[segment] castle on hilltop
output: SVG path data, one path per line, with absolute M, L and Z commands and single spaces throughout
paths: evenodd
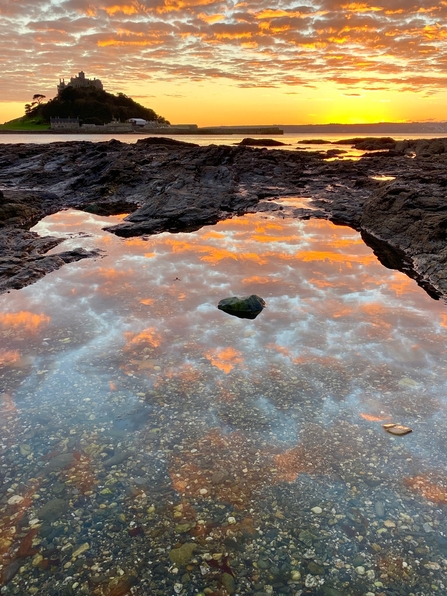
M 66 88 L 68 87 L 81 88 L 87 88 L 85 87 L 95 88 L 99 90 L 103 90 L 103 86 L 102 82 L 98 79 L 89 79 L 85 77 L 85 73 L 82 71 L 75 77 L 71 77 L 69 82 L 66 84 L 64 79 L 60 79 L 59 85 L 57 87 L 58 94 Z

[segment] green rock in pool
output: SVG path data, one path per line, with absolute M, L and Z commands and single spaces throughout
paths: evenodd
M 195 543 L 184 543 L 181 547 L 170 550 L 169 556 L 170 560 L 179 567 L 185 566 L 191 559 L 195 550 L 196 550 L 197 546 Z
M 57 498 L 51 500 L 41 507 L 38 511 L 38 517 L 45 522 L 50 522 L 58 520 L 68 509 L 69 505 L 66 501 L 62 499 Z
M 221 300 L 218 305 L 218 308 L 229 314 L 243 318 L 249 318 L 253 319 L 262 311 L 265 306 L 265 301 L 260 297 L 256 295 L 252 295 L 245 297 L 231 297 Z
M 234 593 L 235 591 L 235 581 L 232 575 L 228 573 L 224 572 L 222 575 L 222 583 L 225 589 L 230 595 Z

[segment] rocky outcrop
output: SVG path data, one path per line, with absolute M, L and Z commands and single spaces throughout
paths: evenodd
M 438 290 L 441 295 L 447 296 L 447 201 L 445 190 L 429 188 L 416 189 L 406 185 L 393 184 L 374 194 L 365 204 L 361 219 L 361 229 L 378 239 L 384 241 L 391 247 L 403 252 L 415 271 L 421 275 L 429 285 Z
M 244 138 L 238 145 L 242 146 L 267 147 L 272 147 L 285 146 L 288 144 L 283 142 L 272 139 L 264 139 Z
M 48 255 L 48 251 L 56 247 L 64 239 L 48 237 L 42 237 L 37 234 L 26 230 L 41 219 L 42 215 L 57 211 L 58 197 L 47 192 L 25 191 L 0 191 L 0 293 L 10 289 L 19 289 L 36 281 L 48 273 L 58 269 L 67 263 L 97 255 L 98 252 L 79 249 Z
M 55 247 L 60 240 L 39 238 L 28 229 L 44 216 L 64 208 L 73 207 L 104 215 L 129 212 L 122 224 L 107 229 L 117 235 L 128 236 L 172 230 L 192 230 L 234 215 L 258 211 L 278 212 L 282 217 L 321 217 L 363 231 L 365 240 L 387 266 L 400 268 L 423 284 L 432 294 L 447 297 L 446 236 L 447 140 L 441 139 L 396 142 L 387 138 L 362 141 L 354 138 L 355 145 L 369 150 L 386 149 L 386 153 L 370 153 L 368 159 L 326 161 L 326 152 L 257 148 L 246 146 L 195 146 L 188 143 L 168 143 L 168 138 L 142 139 L 136 144 L 126 144 L 116 140 L 105 142 L 59 142 L 43 145 L 30 144 L 0 145 L 0 185 L 4 189 L 0 201 L 0 291 L 29 283 L 68 261 L 93 255 L 80 251 L 47 255 L 48 250 Z M 286 209 L 274 198 L 303 195 L 312 199 L 312 209 Z

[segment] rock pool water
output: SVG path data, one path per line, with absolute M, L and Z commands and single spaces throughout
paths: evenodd
M 430 298 L 404 274 L 383 268 L 355 231 L 319 220 L 303 221 L 256 214 L 226 221 L 191 234 L 169 234 L 124 240 L 102 231 L 101 226 L 118 222 L 119 217 L 103 218 L 68 210 L 42 220 L 36 231 L 70 236 L 63 247 L 103 248 L 103 258 L 70 264 L 29 287 L 0 296 L 1 452 L 0 547 L 3 594 L 73 595 L 311 594 L 316 595 L 442 595 L 447 587 L 446 482 L 446 306 Z M 219 300 L 230 295 L 262 295 L 268 305 L 255 320 L 235 318 L 216 308 Z M 411 426 L 413 433 L 398 438 L 383 431 L 385 422 Z

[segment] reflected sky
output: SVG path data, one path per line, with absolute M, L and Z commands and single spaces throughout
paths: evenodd
M 303 221 L 254 215 L 231 219 L 191 234 L 164 234 L 140 238 L 121 239 L 101 230 L 101 226 L 117 222 L 123 217 L 103 218 L 75 211 L 64 211 L 44 219 L 34 229 L 42 234 L 70 236 L 64 247 L 103 248 L 102 257 L 68 265 L 28 288 L 1 297 L 0 321 L 1 353 L 3 365 L 17 366 L 18 361 L 33 371 L 47 358 L 49 345 L 75 362 L 101 350 L 119 362 L 119 370 L 140 376 L 148 388 L 162 386 L 166 373 L 175 378 L 185 369 L 193 369 L 214 383 L 235 371 L 250 383 L 261 371 L 277 366 L 309 384 L 322 407 L 315 409 L 314 418 L 327 423 L 333 408 L 362 422 L 361 413 L 411 424 L 429 424 L 427 414 L 445 417 L 445 403 L 441 396 L 444 385 L 446 306 L 432 300 L 403 274 L 383 268 L 355 231 L 320 220 Z M 255 321 L 235 320 L 215 307 L 224 296 L 253 294 L 263 296 L 268 306 Z M 402 404 L 415 392 L 425 396 L 419 405 L 415 399 L 409 412 Z M 112 370 L 109 381 L 116 384 L 116 370 Z M 380 423 L 373 425 L 381 433 Z
M 42 458 L 58 443 L 50 438 L 65 427 L 80 443 L 119 439 L 127 448 L 152 453 L 167 469 L 173 488 L 185 499 L 219 499 L 241 510 L 256 507 L 262 491 L 322 476 L 337 482 L 370 477 L 374 472 L 391 481 L 397 495 L 410 493 L 422 509 L 427 501 L 447 502 L 447 491 L 442 484 L 447 440 L 446 359 L 445 338 L 447 319 L 445 304 L 432 300 L 415 282 L 399 272 L 385 269 L 353 230 L 321 220 L 302 221 L 258 214 L 227 220 L 190 234 L 168 234 L 122 239 L 100 229 L 119 222 L 125 215 L 106 218 L 69 210 L 47 217 L 33 229 L 41 234 L 68 237 L 62 247 L 102 248 L 101 256 L 66 265 L 31 286 L 0 296 L 0 367 L 4 384 L 0 414 L 3 427 L 2 450 L 24 441 L 21 435 L 43 415 L 55 428 L 37 442 Z M 267 306 L 255 320 L 233 318 L 216 308 L 222 297 L 254 294 L 264 297 Z M 82 491 L 88 494 L 95 485 L 95 462 L 82 451 L 71 474 Z M 413 434 L 395 438 L 383 431 L 385 421 L 410 425 Z M 230 462 L 235 480 L 217 484 L 213 479 L 222 462 Z M 46 465 L 38 460 L 29 477 L 38 477 Z M 156 435 L 164 438 L 156 447 L 148 438 Z M 345 494 L 336 507 L 343 510 Z

